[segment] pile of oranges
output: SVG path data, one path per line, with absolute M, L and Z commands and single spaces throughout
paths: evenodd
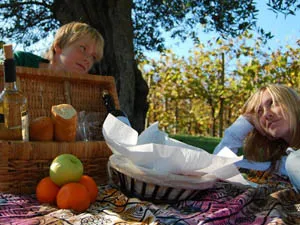
M 36 194 L 37 200 L 41 203 L 56 204 L 58 208 L 63 209 L 71 209 L 77 212 L 83 212 L 88 209 L 91 203 L 95 202 L 98 194 L 98 188 L 96 183 L 93 178 L 87 175 L 82 175 L 81 179 L 77 182 L 73 182 L 65 184 L 60 187 L 53 182 L 49 176 L 44 178 L 40 180 L 36 188 Z

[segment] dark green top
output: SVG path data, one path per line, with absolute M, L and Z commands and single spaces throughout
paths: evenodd
M 49 63 L 49 60 L 46 59 L 31 53 L 27 52 L 19 51 L 15 51 L 14 53 L 14 57 L 16 64 L 16 66 L 30 67 L 33 68 L 39 68 L 39 64 L 42 63 Z

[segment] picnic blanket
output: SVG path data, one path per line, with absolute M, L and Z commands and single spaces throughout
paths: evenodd
M 221 181 L 217 182 L 214 187 L 200 192 L 193 200 L 180 201 L 172 204 L 169 203 L 157 204 L 124 195 L 119 189 L 111 185 L 105 185 L 99 186 L 99 194 L 96 201 L 86 212 L 78 214 L 70 210 L 63 210 L 47 204 L 42 205 L 38 203 L 34 195 L 17 195 L 4 193 L 0 193 L 0 224 L 24 224 L 28 225 L 39 224 L 152 224 L 172 224 L 183 225 L 206 224 L 214 225 L 229 224 L 270 224 L 300 224 L 300 196 L 294 191 L 286 178 L 279 176 L 275 174 L 267 175 L 261 172 L 247 171 L 247 175 L 254 181 L 261 183 L 257 188 L 251 187 L 239 186 Z

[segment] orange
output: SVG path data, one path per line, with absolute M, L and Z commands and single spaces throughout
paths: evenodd
M 56 200 L 57 193 L 59 192 L 59 186 L 58 186 L 52 181 L 50 177 L 46 177 L 39 181 L 39 182 L 36 188 L 36 194 L 37 200 L 41 203 L 45 203 L 54 204 Z
M 72 209 L 77 212 L 82 212 L 89 208 L 90 204 L 90 197 L 88 191 L 85 186 L 79 183 L 75 182 L 71 182 L 66 184 L 61 187 L 58 193 L 56 198 L 57 206 L 62 209 Z
M 79 183 L 83 184 L 87 189 L 89 193 L 90 197 L 90 199 L 91 203 L 95 202 L 98 194 L 98 188 L 96 183 L 94 179 L 91 177 L 87 175 L 83 175 L 79 181 Z

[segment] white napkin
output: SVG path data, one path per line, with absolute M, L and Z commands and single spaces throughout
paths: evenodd
M 114 154 L 120 154 L 132 161 L 135 165 L 163 173 L 189 175 L 195 175 L 200 176 L 206 174 L 213 174 L 221 179 L 230 181 L 231 178 L 235 177 L 234 182 L 246 183 L 245 179 L 240 174 L 234 164 L 242 159 L 230 151 L 230 149 L 222 149 L 218 155 L 213 155 L 202 149 L 178 141 L 168 137 L 168 135 L 158 129 L 158 123 L 153 124 L 138 136 L 138 133 L 132 128 L 123 123 L 110 114 L 109 114 L 105 120 L 103 126 L 103 135 L 107 144 L 111 149 Z

